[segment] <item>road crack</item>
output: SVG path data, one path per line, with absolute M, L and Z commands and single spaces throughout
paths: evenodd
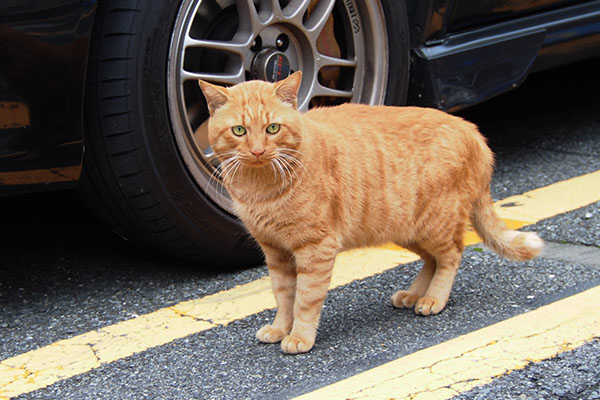
M 214 326 L 214 327 L 218 327 L 223 326 L 223 324 L 217 323 L 210 319 L 207 319 L 201 318 L 195 315 L 184 312 L 179 310 L 173 306 L 173 307 L 166 308 L 170 310 L 181 317 L 188 318 L 190 318 L 198 322 L 202 322 L 210 324 Z

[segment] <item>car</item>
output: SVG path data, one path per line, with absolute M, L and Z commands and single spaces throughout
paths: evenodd
M 208 111 L 197 81 L 201 79 L 218 84 L 231 85 L 254 79 L 277 81 L 300 69 L 303 73 L 298 105 L 302 110 L 346 102 L 433 107 L 452 112 L 471 106 L 519 86 L 530 73 L 600 55 L 600 1 L 542 0 L 521 1 L 505 0 L 236 0 L 3 0 L 0 4 L 0 195 L 9 195 L 76 186 L 90 207 L 118 234 L 142 246 L 211 267 L 261 264 L 259 249 L 240 224 L 218 176 L 219 165 L 208 142 L 206 130 Z

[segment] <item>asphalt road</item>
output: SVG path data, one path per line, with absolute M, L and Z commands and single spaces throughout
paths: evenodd
M 600 285 L 600 260 L 583 261 L 573 256 L 542 258 L 525 264 L 505 261 L 475 245 L 467 249 L 447 309 L 438 316 L 423 319 L 412 312 L 393 309 L 387 300 L 394 291 L 410 283 L 420 268 L 416 262 L 332 290 L 327 299 L 315 348 L 308 354 L 293 356 L 283 355 L 276 346 L 258 344 L 254 337 L 255 331 L 275 314 L 270 310 L 150 349 L 19 397 L 25 399 L 192 399 L 288 399 L 404 356 L 582 291 Z M 105 229 L 71 191 L 0 199 L 0 360 L 190 299 L 196 299 L 267 275 L 264 267 L 219 272 L 206 265 L 177 262 L 134 247 Z M 533 75 L 523 87 L 460 114 L 479 125 L 496 154 L 497 162 L 492 188 L 494 199 L 500 199 L 600 169 L 600 79 L 600 59 Z M 600 399 L 600 337 L 580 348 L 514 372 L 460 395 L 460 399 L 512 398 L 517 399 Z M 543 238 L 557 246 L 572 244 L 578 249 L 600 249 L 600 202 L 541 222 L 526 229 L 538 231 Z

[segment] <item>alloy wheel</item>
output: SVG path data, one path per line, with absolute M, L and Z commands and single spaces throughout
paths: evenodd
M 203 191 L 220 208 L 234 215 L 232 204 L 218 177 L 219 164 L 208 142 L 206 124 L 208 116 L 205 101 L 197 84 L 198 79 L 228 86 L 254 79 L 277 81 L 298 70 L 304 73 L 299 95 L 299 108 L 304 111 L 316 105 L 356 102 L 379 105 L 384 102 L 388 65 L 387 38 L 382 7 L 378 1 L 324 0 L 183 0 L 176 20 L 169 52 L 167 84 L 170 117 L 178 147 L 187 168 Z

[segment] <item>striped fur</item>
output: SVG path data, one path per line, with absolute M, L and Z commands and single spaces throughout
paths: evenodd
M 471 216 L 477 230 L 491 248 L 503 256 L 520 260 L 533 258 L 544 244 L 535 234 L 510 231 L 494 213 L 489 193 L 493 164 L 493 155 L 475 126 L 457 117 L 433 109 L 346 104 L 330 108 L 315 108 L 302 115 L 296 109 L 296 96 L 302 75 L 296 73 L 284 81 L 273 84 L 257 81 L 247 82 L 227 89 L 200 82 L 210 108 L 209 141 L 222 162 L 224 184 L 233 198 L 237 213 L 264 252 L 278 306 L 275 321 L 257 331 L 258 340 L 271 343 L 280 342 L 284 353 L 308 352 L 314 344 L 322 306 L 326 295 L 336 254 L 343 250 L 394 242 L 417 253 L 424 261 L 423 269 L 408 290 L 397 292 L 392 298 L 393 306 L 414 308 L 421 315 L 437 314 L 445 307 L 461 259 L 466 222 Z M 237 125 L 245 126 L 247 133 L 239 138 L 230 130 Z M 280 131 L 275 134 L 265 133 L 270 123 L 280 124 Z

